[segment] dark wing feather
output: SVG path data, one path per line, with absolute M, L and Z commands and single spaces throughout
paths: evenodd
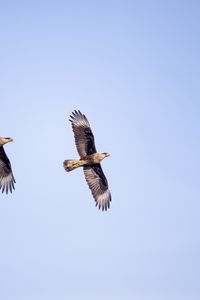
M 75 142 L 77 149 L 78 152 L 81 158 L 86 156 L 97 152 L 96 150 L 94 138 L 90 125 L 85 115 L 83 114 L 79 111 L 74 111 L 70 117 L 70 121 L 71 121 L 75 139 Z
M 12 190 L 16 188 L 14 186 L 15 180 L 12 171 L 10 162 L 5 152 L 3 147 L 0 147 L 0 189 L 2 189 L 2 193 L 3 193 L 5 189 L 6 193 L 8 193 L 9 189 L 12 194 Z
M 111 195 L 109 189 L 107 180 L 104 174 L 100 164 L 93 164 L 95 165 L 85 166 L 83 167 L 84 171 L 84 174 L 87 182 L 94 198 L 97 206 L 103 210 L 107 210 L 107 208 L 110 208 Z

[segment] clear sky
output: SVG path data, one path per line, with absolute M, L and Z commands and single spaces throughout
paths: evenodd
M 17 182 L 15 191 L 12 195 L 0 194 L 0 300 L 178 300 L 200 300 L 200 243 L 199 239 L 200 215 L 200 92 L 199 88 L 200 76 L 200 6 L 199 1 L 157 0 L 143 1 L 11 1 L 0 1 L 0 136 L 12 136 L 16 142 L 6 145 L 5 149 L 12 163 L 13 172 Z M 109 152 L 112 156 L 102 161 L 103 169 L 108 179 L 112 195 L 111 209 L 105 213 L 97 210 L 81 169 L 65 174 L 62 164 L 64 159 L 78 157 L 70 124 L 68 119 L 72 109 L 79 109 L 88 117 L 96 139 L 96 146 L 99 152 Z

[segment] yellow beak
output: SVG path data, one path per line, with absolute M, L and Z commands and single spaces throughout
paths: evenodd
M 3 139 L 5 143 L 11 142 L 15 141 L 11 138 L 5 138 Z

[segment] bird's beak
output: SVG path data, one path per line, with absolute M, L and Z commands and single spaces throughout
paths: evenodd
M 4 141 L 5 139 L 5 143 L 11 142 L 15 141 L 11 138 L 5 138 Z
M 108 153 L 107 152 L 106 157 L 109 157 L 111 155 Z

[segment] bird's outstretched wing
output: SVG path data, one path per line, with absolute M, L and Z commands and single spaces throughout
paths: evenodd
M 3 147 L 0 147 L 0 189 L 2 189 L 2 193 L 3 193 L 5 189 L 6 193 L 8 193 L 9 189 L 12 194 L 12 190 L 16 188 L 14 187 L 15 179 L 13 175 L 10 162 L 5 152 Z
M 85 115 L 80 112 L 75 110 L 70 117 L 69 121 L 71 121 L 75 139 L 75 142 L 77 149 L 78 152 L 81 158 L 82 157 L 98 152 L 96 150 L 94 138 L 90 125 Z
M 110 206 L 111 196 L 109 189 L 107 180 L 104 174 L 100 164 L 94 164 L 90 166 L 84 166 L 83 168 L 85 177 L 93 196 L 95 200 L 96 204 L 99 208 L 99 209 L 106 210 L 111 207 Z

